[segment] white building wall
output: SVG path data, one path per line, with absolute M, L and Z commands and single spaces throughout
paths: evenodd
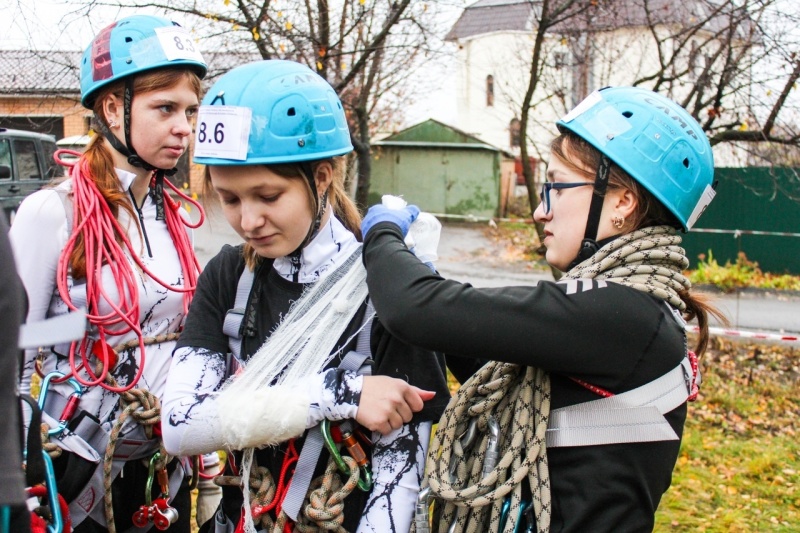
M 534 33 L 504 32 L 476 36 L 458 43 L 456 85 L 457 89 L 457 114 L 454 126 L 478 137 L 488 143 L 519 155 L 519 149 L 510 146 L 509 125 L 512 119 L 518 118 L 528 81 Z M 546 65 L 531 103 L 528 132 L 530 156 L 546 157 L 548 143 L 557 133 L 554 123 L 575 105 L 578 97 L 573 89 L 574 75 L 570 46 L 555 36 L 546 40 L 543 51 L 543 57 Z M 658 51 L 649 30 L 641 28 L 624 28 L 615 31 L 592 34 L 592 61 L 586 86 L 590 90 L 611 86 L 628 85 L 659 69 Z M 713 148 L 716 166 L 741 166 L 745 164 L 746 152 L 733 146 L 725 145 Z M 664 94 L 678 101 L 685 97 L 694 80 L 688 80 L 686 84 L 678 82 L 672 85 L 670 92 Z M 487 107 L 486 92 L 487 75 L 492 75 L 494 80 L 494 105 Z M 558 55 L 568 63 L 557 68 Z

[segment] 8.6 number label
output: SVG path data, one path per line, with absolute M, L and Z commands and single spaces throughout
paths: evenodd
M 200 122 L 198 130 L 198 142 L 203 143 L 211 143 L 222 144 L 225 138 L 224 131 L 224 123 L 218 122 L 213 125 L 213 131 L 209 130 L 209 127 L 206 122 Z

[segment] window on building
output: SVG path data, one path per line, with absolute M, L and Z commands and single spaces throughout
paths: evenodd
M 486 79 L 486 106 L 488 107 L 494 105 L 494 80 L 492 75 L 488 75 Z
M 521 144 L 521 124 L 519 119 L 513 118 L 509 124 L 510 142 L 510 147 L 519 147 Z

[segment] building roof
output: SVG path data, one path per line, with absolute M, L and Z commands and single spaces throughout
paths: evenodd
M 612 2 L 602 2 L 553 26 L 551 31 L 567 33 L 610 30 L 625 27 L 645 26 L 659 24 L 678 24 L 687 28 L 705 20 L 704 29 L 716 33 L 730 25 L 730 7 L 711 0 L 688 0 L 682 3 L 671 0 L 616 0 Z M 534 28 L 541 2 L 537 0 L 480 0 L 467 7 L 445 38 L 450 41 L 466 39 L 479 35 L 496 32 L 530 31 Z M 743 38 L 751 34 L 754 28 L 752 20 L 742 11 L 738 31 Z M 720 9 L 720 14 L 712 17 L 715 9 Z
M 510 155 L 503 149 L 487 143 L 476 137 L 454 127 L 433 119 L 429 119 L 390 135 L 378 141 L 372 142 L 373 146 L 392 146 L 401 147 L 434 148 L 479 149 L 495 152 L 500 152 L 506 155 Z
M 525 0 L 481 0 L 468 6 L 445 37 L 445 40 L 451 41 L 463 39 L 482 34 L 505 31 L 530 31 L 533 9 L 532 2 Z
M 4 50 L 0 50 L 0 95 L 11 96 L 56 95 L 77 98 L 80 94 L 80 64 L 82 52 L 72 51 Z M 223 73 L 238 65 L 261 59 L 259 54 L 247 52 L 206 52 L 202 55 L 208 64 L 208 72 L 203 84 L 209 86 Z
M 53 95 L 78 96 L 80 92 L 80 80 L 78 67 L 81 56 L 81 52 L 57 51 L 11 50 L 0 50 L 0 95 Z

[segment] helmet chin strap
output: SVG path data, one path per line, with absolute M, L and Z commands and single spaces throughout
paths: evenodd
M 148 163 L 138 155 L 132 145 L 130 132 L 132 100 L 133 96 L 133 77 L 129 76 L 125 81 L 125 85 L 123 101 L 123 125 L 125 137 L 125 145 L 101 122 L 101 132 L 115 150 L 127 158 L 129 164 L 155 173 L 151 182 L 151 193 L 157 207 L 156 220 L 165 220 L 164 205 L 163 181 L 165 176 L 172 176 L 178 171 L 177 167 L 169 169 L 158 168 Z
M 133 77 L 128 77 L 125 81 L 125 85 L 123 101 L 123 124 L 125 139 L 125 145 L 102 123 L 102 133 L 115 150 L 127 158 L 128 163 L 135 167 L 142 168 L 149 171 L 162 171 L 164 175 L 171 176 L 177 172 L 177 167 L 169 169 L 161 169 L 150 164 L 140 157 L 132 146 L 130 130 L 131 120 L 131 112 L 133 93 Z
M 611 162 L 608 157 L 602 156 L 597 170 L 593 188 L 593 193 L 585 232 L 578 255 L 569 266 L 570 269 L 593 256 L 599 248 L 597 240 L 598 229 L 603 205 L 607 189 Z
M 319 198 L 312 166 L 309 161 L 302 161 L 297 164 L 309 183 L 315 203 L 314 207 L 316 214 L 315 218 L 304 240 L 290 255 L 290 257 L 299 259 L 302 249 L 309 244 L 317 234 L 321 225 L 321 221 L 327 206 L 327 191 Z

